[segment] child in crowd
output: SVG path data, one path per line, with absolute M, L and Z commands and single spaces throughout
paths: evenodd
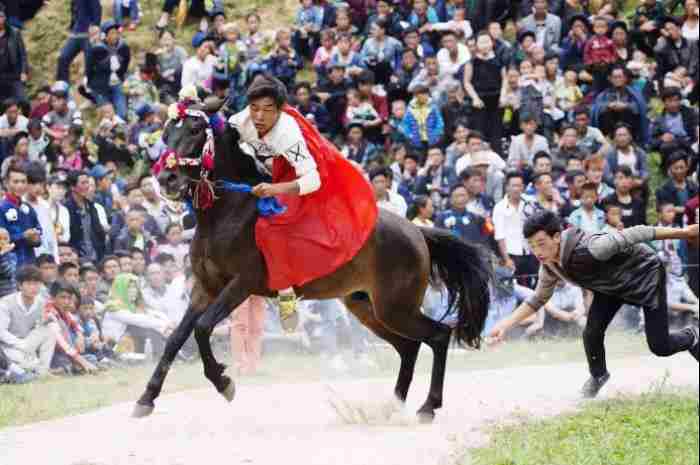
M 348 103 L 346 113 L 346 120 L 348 125 L 353 124 L 359 124 L 365 127 L 382 123 L 377 112 L 368 99 L 362 99 L 358 90 L 356 89 L 352 89 L 347 92 Z
M 185 269 L 185 260 L 189 253 L 189 245 L 183 241 L 183 228 L 178 224 L 173 223 L 167 226 L 165 232 L 167 243 L 158 247 L 158 254 L 166 253 L 173 256 L 179 269 Z
M 573 109 L 579 105 L 583 99 L 583 94 L 581 89 L 578 84 L 578 74 L 576 70 L 571 67 L 564 72 L 564 79 L 558 83 L 555 90 L 556 104 L 557 107 L 566 113 L 568 121 L 573 119 Z
M 604 89 L 607 83 L 607 79 L 609 67 L 618 60 L 616 48 L 614 43 L 608 35 L 608 20 L 603 17 L 596 17 L 593 21 L 593 28 L 594 34 L 586 43 L 584 50 L 584 64 L 589 72 L 594 77 L 593 92 L 597 93 Z
M 589 182 L 584 185 L 582 189 L 581 207 L 575 210 L 570 216 L 568 221 L 571 225 L 580 229 L 589 234 L 594 234 L 603 231 L 606 224 L 606 216 L 604 212 L 596 207 L 598 201 L 597 188 L 595 184 Z
M 246 48 L 245 44 L 240 39 L 240 31 L 235 23 L 226 23 L 223 28 L 224 37 L 225 41 L 220 46 L 218 50 L 219 63 L 218 68 L 223 75 L 230 78 L 240 72 L 240 63 L 245 58 Z
M 78 321 L 82 331 L 85 342 L 85 352 L 95 357 L 101 366 L 110 366 L 115 355 L 111 347 L 103 337 L 101 327 L 96 316 L 95 301 L 93 298 L 84 295 L 81 299 L 77 315 Z
M 606 233 L 610 233 L 623 230 L 625 226 L 622 219 L 622 207 L 618 204 L 612 203 L 608 203 L 605 208 L 606 214 L 606 224 L 603 230 Z
M 313 61 L 313 66 L 319 79 L 327 79 L 328 68 L 331 63 L 334 51 L 335 51 L 335 33 L 331 30 L 325 30 L 321 32 L 320 39 L 321 46 L 316 51 Z
M 83 164 L 82 154 L 81 151 L 77 150 L 76 145 L 70 138 L 66 138 L 61 142 L 63 158 L 63 162 L 59 166 L 68 171 L 78 171 L 82 170 Z

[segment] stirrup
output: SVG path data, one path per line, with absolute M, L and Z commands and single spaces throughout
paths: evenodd
M 299 300 L 295 294 L 280 294 L 278 298 L 280 323 L 284 331 L 291 334 L 297 330 L 299 323 L 299 316 L 297 310 Z

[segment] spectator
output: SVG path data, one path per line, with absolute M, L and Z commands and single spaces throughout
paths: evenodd
M 596 154 L 590 156 L 585 160 L 584 165 L 587 180 L 597 186 L 598 199 L 601 200 L 606 198 L 614 193 L 614 190 L 604 182 L 603 177 L 605 163 L 605 159 L 601 156 Z
M 159 32 L 159 41 L 160 47 L 155 51 L 158 61 L 158 78 L 157 83 L 160 93 L 160 99 L 163 103 L 168 104 L 172 103 L 176 100 L 181 87 L 182 70 L 184 64 L 188 58 L 187 52 L 183 47 L 176 45 L 175 39 L 173 33 L 167 30 L 163 30 Z
M 140 21 L 140 11 L 139 0 L 122 0 L 113 2 L 113 19 L 119 24 L 124 24 L 125 10 L 129 17 L 128 26 L 128 31 L 135 31 Z
M 81 259 L 97 264 L 105 255 L 106 245 L 106 235 L 101 223 L 94 203 L 88 199 L 90 184 L 88 175 L 83 172 L 74 172 L 69 175 L 68 182 L 70 192 L 65 202 L 65 206 L 68 211 L 70 220 L 70 245 L 77 250 Z
M 472 114 L 472 124 L 473 128 L 484 134 L 492 149 L 499 154 L 502 154 L 503 114 L 499 104 L 503 75 L 503 64 L 499 62 L 494 52 L 494 42 L 489 34 L 481 32 L 477 40 L 477 51 L 471 62 L 465 65 L 463 85 L 471 99 L 474 110 Z M 537 0 L 541 2 L 547 0 Z
M 647 107 L 644 97 L 636 92 L 628 83 L 627 71 L 622 66 L 613 66 L 609 72 L 611 88 L 603 91 L 597 96 L 592 111 L 593 115 L 592 120 L 594 125 L 600 128 L 605 135 L 612 136 L 615 128 L 619 123 L 625 123 L 632 128 L 633 134 L 637 134 L 636 142 L 641 145 L 645 145 L 648 141 L 649 133 L 649 123 L 647 115 Z
M 60 142 L 63 138 L 67 136 L 70 128 L 75 125 L 78 126 L 82 125 L 82 116 L 80 112 L 69 104 L 68 99 L 69 95 L 67 90 L 64 86 L 57 83 L 51 89 L 51 110 L 43 116 L 42 121 L 46 134 L 56 142 Z
M 4 183 L 7 190 L 4 200 L 0 204 L 0 226 L 9 232 L 11 240 L 15 245 L 15 252 L 17 256 L 17 267 L 33 263 L 36 257 L 35 249 L 42 244 L 42 231 L 36 213 L 32 207 L 23 201 L 23 197 L 27 190 L 27 173 L 23 168 L 10 165 Z
M 296 82 L 296 75 L 304 67 L 303 57 L 298 54 L 291 45 L 291 32 L 287 29 L 279 29 L 276 35 L 276 47 L 266 61 L 266 66 L 268 71 L 282 82 L 284 83 L 288 90 L 292 90 Z
M 532 201 L 528 206 L 526 216 L 530 216 L 540 210 L 547 210 L 558 214 L 561 207 L 561 205 L 557 203 L 555 196 L 555 191 L 552 174 L 543 172 L 534 177 L 533 184 L 535 189 Z
M 685 17 L 682 28 L 682 35 L 686 40 L 697 42 L 700 38 L 700 14 L 698 0 L 686 0 L 684 7 Z
M 409 105 L 401 125 L 401 131 L 407 139 L 414 150 L 417 150 L 423 153 L 427 151 L 428 146 L 439 144 L 444 136 L 444 123 L 442 116 L 438 107 L 431 99 L 428 88 L 420 85 L 413 87 L 412 92 L 414 96 Z
M 69 35 L 59 55 L 56 77 L 57 81 L 71 82 L 70 77 L 70 65 L 81 51 L 86 56 L 91 43 L 99 41 L 100 27 L 102 16 L 102 8 L 99 0 L 75 0 L 70 3 L 71 13 L 71 20 L 69 28 Z M 121 3 L 118 1 L 114 1 L 115 6 Z
M 435 211 L 433 202 L 430 197 L 423 195 L 419 195 L 415 199 L 408 216 L 415 225 L 421 227 L 434 228 L 434 223 L 432 219 L 434 216 Z
M 674 71 L 677 67 L 681 66 L 687 69 L 698 69 L 698 43 L 695 41 L 690 42 L 682 36 L 681 25 L 679 20 L 670 16 L 666 16 L 658 21 L 658 26 L 662 33 L 663 37 L 659 39 L 658 43 L 654 49 L 657 66 L 657 78 L 663 78 L 668 73 Z
M 591 29 L 590 22 L 585 14 L 579 14 L 572 16 L 569 20 L 569 31 L 567 36 L 563 39 L 561 47 L 561 67 L 566 70 L 573 66 L 576 71 L 581 70 L 584 59 L 585 48 Z
M 21 114 L 18 102 L 11 97 L 3 102 L 3 113 L 0 117 L 0 159 L 4 159 L 8 154 L 10 150 L 11 142 L 15 140 L 18 134 L 28 132 L 28 125 L 29 121 L 25 116 Z
M 610 68 L 617 60 L 617 51 L 615 45 L 612 40 L 608 35 L 608 19 L 599 16 L 593 19 L 593 30 L 594 34 L 586 43 L 584 50 L 584 64 L 588 72 L 593 78 L 593 93 L 597 94 L 605 88 Z
M 630 194 L 633 186 L 633 173 L 629 166 L 623 165 L 616 168 L 614 175 L 615 193 L 602 201 L 604 205 L 611 203 L 619 205 L 622 210 L 622 220 L 625 227 L 632 227 L 646 224 L 646 207 L 641 200 L 635 198 Z
M 146 211 L 143 207 L 129 209 L 126 215 L 126 226 L 117 237 L 114 244 L 114 251 L 128 251 L 132 248 L 136 248 L 146 253 L 150 251 L 154 244 L 151 238 L 145 230 L 144 227 Z
M 15 277 L 17 269 L 17 258 L 14 252 L 14 245 L 11 241 L 9 232 L 5 228 L 0 228 L 0 299 L 17 291 L 17 285 Z
M 48 254 L 43 254 L 38 257 L 37 258 L 35 266 L 40 270 L 42 282 L 44 286 L 44 294 L 48 296 L 48 291 L 53 283 L 58 279 L 58 268 L 56 258 Z
M 518 170 L 532 169 L 534 156 L 540 152 L 550 153 L 549 145 L 546 138 L 536 133 L 538 125 L 536 115 L 525 114 L 521 116 L 520 122 L 522 134 L 514 137 L 511 142 L 509 151 L 508 164 L 510 168 Z
M 0 101 L 4 101 L 9 98 L 13 98 L 21 101 L 25 99 L 25 83 L 28 77 L 28 69 L 27 54 L 22 36 L 20 31 L 9 25 L 7 21 L 6 10 L 4 5 L 0 4 L 0 42 L 0 54 L 3 58 L 0 62 Z
M 313 0 L 302 0 L 300 9 L 297 11 L 292 39 L 296 53 L 309 60 L 313 59 L 313 52 L 319 42 L 319 34 L 321 31 L 323 20 L 323 10 L 314 4 Z
M 579 107 L 574 111 L 575 125 L 578 132 L 578 148 L 589 154 L 598 154 L 603 155 L 609 152 L 611 146 L 599 128 L 590 125 L 591 121 L 589 114 L 589 110 L 585 107 Z
M 341 153 L 347 158 L 357 163 L 366 168 L 370 163 L 378 158 L 379 154 L 378 147 L 366 139 L 364 134 L 365 130 L 363 125 L 356 122 L 347 126 L 347 136 L 345 145 L 341 149 Z
M 489 229 L 490 224 L 481 216 L 474 214 L 466 208 L 469 201 L 469 194 L 466 187 L 459 184 L 453 187 L 450 196 L 450 208 L 439 215 L 436 223 L 437 227 L 443 228 L 451 231 L 457 236 L 466 241 L 485 244 L 492 233 Z
M 567 172 L 565 178 L 567 186 L 567 190 L 562 195 L 564 202 L 561 212 L 562 218 L 567 218 L 577 209 L 581 207 L 582 188 L 587 182 L 586 176 L 584 172 L 580 170 L 572 170 Z
M 128 120 L 141 119 L 148 114 L 141 109 L 152 109 L 160 104 L 160 94 L 156 82 L 158 61 L 156 55 L 152 53 L 146 53 L 139 58 L 137 70 L 128 76 L 124 82 L 123 91 L 126 96 L 127 100 Z
M 467 196 L 466 209 L 472 213 L 485 219 L 491 217 L 494 206 L 494 200 L 484 193 L 486 180 L 481 170 L 471 166 L 460 175 L 459 180 L 467 191 Z
M 79 267 L 77 264 L 70 262 L 62 263 L 58 268 L 59 279 L 63 280 L 69 283 L 74 286 L 79 287 L 80 283 L 80 276 Z
M 51 208 L 49 202 L 45 201 L 46 187 L 46 174 L 45 169 L 41 164 L 35 163 L 31 163 L 27 168 L 28 189 L 24 198 L 28 205 L 35 211 L 41 230 L 41 245 L 35 251 L 36 255 L 47 254 L 56 257 L 58 256 L 58 240 L 51 217 Z
M 574 337 L 579 335 L 586 324 L 587 311 L 584 302 L 584 297 L 581 288 L 562 281 L 555 288 L 552 297 L 545 306 L 545 310 L 547 314 L 545 321 L 544 330 L 546 334 L 561 337 Z
M 404 199 L 399 195 L 391 191 L 390 185 L 391 175 L 387 169 L 383 168 L 378 168 L 370 172 L 369 179 L 373 186 L 378 206 L 395 214 L 405 218 L 407 213 L 408 208 Z
M 698 261 L 699 257 L 698 248 L 698 242 L 688 241 L 688 272 L 689 282 L 695 295 L 700 297 L 700 281 L 698 277 L 699 272 L 698 267 Z M 699 215 L 698 214 L 700 203 L 700 197 L 697 195 L 686 204 L 686 224 L 690 225 L 694 224 L 698 224 Z
M 698 114 L 696 110 L 682 104 L 682 96 L 680 91 L 675 88 L 670 88 L 663 91 L 661 97 L 663 101 L 664 107 L 662 114 L 654 121 L 652 132 L 653 139 L 651 145 L 651 149 L 657 151 L 661 151 L 663 147 L 673 144 L 679 144 L 685 146 L 690 146 L 697 141 Z
M 302 82 L 297 84 L 295 89 L 296 105 L 297 110 L 316 125 L 320 132 L 324 134 L 328 134 L 331 132 L 329 115 L 325 107 L 311 100 L 312 92 L 311 85 L 307 82 Z
M 561 18 L 554 14 L 548 12 L 548 0 L 535 0 L 533 3 L 533 13 L 522 20 L 521 29 L 536 34 L 536 43 L 548 51 L 559 52 L 560 48 L 562 25 Z
M 581 207 L 577 209 L 569 216 L 568 221 L 571 225 L 584 231 L 589 234 L 594 234 L 602 232 L 606 223 L 605 212 L 595 207 L 598 202 L 597 186 L 590 182 L 582 186 Z
M 453 75 L 457 73 L 461 67 L 465 65 L 472 58 L 468 48 L 465 44 L 458 42 L 457 35 L 453 32 L 449 31 L 443 34 L 442 41 L 443 48 L 438 51 L 437 57 L 441 72 L 446 74 Z
M 505 267 L 513 271 L 522 285 L 532 284 L 532 279 L 525 276 L 537 275 L 538 263 L 535 257 L 530 251 L 523 235 L 523 228 L 525 217 L 525 211 L 526 201 L 523 197 L 525 183 L 522 173 L 515 171 L 511 171 L 506 176 L 506 196 L 495 206 L 493 211 L 494 237 L 498 245 L 499 254 Z
M 165 314 L 172 326 L 177 326 L 184 316 L 188 305 L 187 299 L 183 299 L 185 289 L 177 287 L 177 283 L 167 283 L 161 264 L 153 263 L 147 267 L 146 277 L 146 283 L 143 291 L 144 303 L 146 309 L 147 309 Z M 193 352 L 192 342 L 188 342 L 186 352 Z
M 632 183 L 632 189 L 638 189 L 643 187 L 648 180 L 649 174 L 647 164 L 647 155 L 643 149 L 633 143 L 631 128 L 623 123 L 617 125 L 614 135 L 614 144 L 607 156 L 604 179 L 608 183 L 613 182 L 613 175 L 617 168 L 625 165 L 631 169 L 633 178 Z
M 426 166 L 420 172 L 416 184 L 415 194 L 429 196 L 434 204 L 440 209 L 445 205 L 449 192 L 450 187 L 456 182 L 456 176 L 453 169 L 445 166 L 445 158 L 441 149 L 437 145 L 428 149 Z
M 211 89 L 211 81 L 217 61 L 215 54 L 214 43 L 205 37 L 195 36 L 192 41 L 192 46 L 196 51 L 194 55 L 185 61 L 182 65 L 182 69 L 181 86 L 183 89 L 199 85 Z
M 698 188 L 697 184 L 688 178 L 688 160 L 686 154 L 682 152 L 676 152 L 668 159 L 668 174 L 670 178 L 656 193 L 657 205 L 668 203 L 674 205 L 676 213 L 675 219 L 673 223 L 677 228 L 683 226 L 683 216 L 685 213 L 685 206 L 694 196 L 698 194 Z
M 36 372 L 40 376 L 46 376 L 49 371 L 56 344 L 56 340 L 53 332 L 45 323 L 42 318 L 44 303 L 39 296 L 42 284 L 41 275 L 38 269 L 32 266 L 28 266 L 19 269 L 16 277 L 19 288 L 18 292 L 6 296 L 0 299 L 0 346 L 10 361 L 16 364 L 24 370 Z
M 75 248 L 74 248 L 69 244 L 59 243 L 59 263 L 72 263 L 79 264 L 80 260 L 79 255 Z
M 117 114 L 123 119 L 127 119 L 127 103 L 123 88 L 124 83 L 131 58 L 131 51 L 128 45 L 122 39 L 120 31 L 120 25 L 112 20 L 108 20 L 103 23 L 101 29 L 105 40 L 90 48 L 86 60 L 86 72 L 88 85 L 92 92 L 96 102 L 99 105 L 105 102 L 111 102 Z
M 560 135 L 557 148 L 553 150 L 551 154 L 553 163 L 560 166 L 568 164 L 570 159 L 573 158 L 580 159 L 585 158 L 585 149 L 579 147 L 578 132 L 577 128 L 575 126 L 568 124 L 564 124 L 560 130 Z

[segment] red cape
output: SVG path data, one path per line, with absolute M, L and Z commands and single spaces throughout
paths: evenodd
M 359 170 L 343 157 L 332 144 L 323 138 L 315 127 L 297 111 L 286 104 L 282 111 L 294 118 L 301 130 L 309 151 L 317 165 L 321 181 L 320 190 L 305 196 L 282 195 L 277 197 L 287 208 L 286 213 L 266 218 L 259 218 L 256 227 L 256 241 L 266 260 L 268 271 L 269 288 L 279 290 L 302 285 L 330 274 L 353 259 L 365 244 L 375 228 L 378 212 L 372 187 Z M 273 168 L 273 183 L 296 181 L 297 176 L 292 166 L 282 157 L 275 157 Z

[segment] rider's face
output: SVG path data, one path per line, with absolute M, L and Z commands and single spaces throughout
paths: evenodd
M 264 97 L 253 101 L 250 103 L 250 114 L 259 136 L 262 137 L 268 133 L 276 124 L 280 115 L 280 110 L 273 99 L 269 97 Z

